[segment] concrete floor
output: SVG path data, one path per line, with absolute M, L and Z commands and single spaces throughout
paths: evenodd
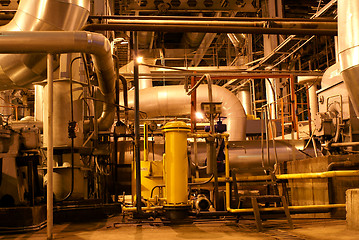
M 127 223 L 123 224 L 120 217 L 113 217 L 104 221 L 87 223 L 56 224 L 54 227 L 54 239 L 79 240 L 79 239 L 94 240 L 100 239 L 101 240 L 121 239 L 132 240 L 142 240 L 195 239 L 218 239 L 255 240 L 259 239 L 268 240 L 317 240 L 321 239 L 330 240 L 355 240 L 359 239 L 359 231 L 348 230 L 346 226 L 345 220 L 322 219 L 293 219 L 295 229 L 290 230 L 285 220 L 270 220 L 263 223 L 264 228 L 264 232 L 258 233 L 255 227 L 254 220 L 241 220 L 238 224 L 233 220 L 226 219 L 205 221 L 201 220 L 196 221 L 192 224 L 172 226 L 166 226 L 159 222 L 151 223 Z M 0 239 L 46 239 L 46 228 L 39 231 L 19 234 L 1 235 Z

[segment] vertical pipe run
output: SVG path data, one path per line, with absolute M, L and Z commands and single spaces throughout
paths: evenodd
M 144 125 L 144 152 L 143 150 L 144 154 L 144 159 L 142 160 L 147 161 L 148 161 L 148 125 L 146 122 Z
M 290 77 L 290 91 L 291 105 L 292 123 L 292 131 L 296 132 L 297 131 L 296 118 L 296 113 L 295 96 L 294 80 L 294 76 L 292 74 Z M 293 134 L 292 136 L 294 136 Z
M 47 240 L 53 239 L 53 54 L 47 54 L 47 66 L 48 88 L 48 131 L 47 160 Z
M 134 129 L 135 137 L 135 154 L 136 176 L 136 205 L 137 211 L 138 213 L 142 213 L 141 204 L 141 178 L 140 155 L 140 130 L 139 107 L 139 66 L 137 61 L 136 61 L 138 53 L 138 33 L 136 32 L 132 32 L 133 45 L 134 73 L 134 87 L 135 99 L 134 103 L 135 115 Z
M 192 92 L 191 97 L 191 132 L 194 133 L 196 129 L 196 113 L 197 109 L 196 100 L 196 90 Z M 191 88 L 193 88 L 195 86 L 196 82 L 196 80 L 194 76 L 192 76 L 191 79 Z

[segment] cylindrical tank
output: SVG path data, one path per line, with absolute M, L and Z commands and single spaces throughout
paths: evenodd
M 187 146 L 187 134 L 190 130 L 186 123 L 179 121 L 174 121 L 166 124 L 163 129 L 165 133 L 165 151 L 164 164 L 165 174 L 164 174 L 166 190 L 167 205 L 178 206 L 188 205 L 188 169 Z
M 71 120 L 71 116 L 70 105 L 71 102 L 70 97 L 70 83 L 68 79 L 61 79 L 59 80 L 55 80 L 53 85 L 54 93 L 53 100 L 54 98 L 53 109 L 53 127 L 54 137 L 53 141 L 54 147 L 67 147 L 71 146 L 71 140 L 68 136 L 68 124 Z M 73 105 L 74 119 L 77 123 L 76 132 L 76 137 L 74 140 L 74 146 L 78 147 L 82 146 L 83 140 L 82 129 L 83 131 L 83 104 L 81 99 L 82 91 L 82 85 L 78 83 L 74 82 L 73 85 Z M 48 139 L 47 138 L 47 132 L 48 130 L 47 121 L 44 121 L 44 146 L 47 146 Z M 47 90 L 48 90 L 47 85 L 45 85 L 43 95 L 43 101 L 47 102 L 48 95 Z M 48 111 L 48 106 L 45 104 L 43 108 L 43 119 L 47 119 Z

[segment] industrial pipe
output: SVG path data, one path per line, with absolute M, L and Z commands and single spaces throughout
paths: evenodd
M 147 117 L 173 116 L 189 115 L 191 110 L 190 101 L 191 96 L 188 96 L 183 86 L 163 86 L 161 87 L 154 87 L 140 90 L 140 110 L 147 113 Z M 222 112 L 221 116 L 227 117 L 224 121 L 227 125 L 227 130 L 230 135 L 230 139 L 234 141 L 245 140 L 246 128 L 246 116 L 242 105 L 236 96 L 228 90 L 217 85 L 212 85 L 213 97 L 213 102 L 222 102 Z M 200 102 L 208 102 L 208 88 L 205 84 L 198 87 L 197 92 L 197 109 L 200 109 Z M 129 106 L 130 108 L 134 106 L 133 97 L 133 91 L 129 91 Z
M 127 24 L 131 23 L 137 25 L 174 25 L 185 26 L 194 25 L 192 26 L 201 25 L 212 26 L 235 27 L 251 27 L 266 28 L 270 28 L 274 27 L 282 29 L 282 28 L 287 29 L 285 28 L 292 29 L 290 28 L 299 29 L 310 29 L 314 30 L 318 29 L 323 30 L 333 29 L 337 29 L 337 22 L 312 22 L 304 21 L 306 22 L 294 21 L 293 22 L 287 21 L 277 21 L 273 20 L 269 21 L 225 21 L 209 21 L 203 20 L 199 21 L 195 20 L 168 20 L 170 19 L 162 20 L 153 19 L 145 20 L 135 20 L 133 19 L 129 20 L 125 19 L 121 20 L 117 19 L 115 20 L 109 20 L 107 24 Z
M 47 136 L 48 140 L 47 151 L 47 239 L 53 239 L 53 57 L 55 57 L 51 54 L 47 54 L 47 63 L 48 97 L 48 120 L 47 118 L 48 123 L 48 127 Z
M 359 176 L 359 170 L 343 170 L 339 171 L 330 171 L 311 173 L 286 174 L 283 174 L 275 175 L 275 178 L 279 180 L 283 180 L 304 179 L 317 179 L 321 178 L 342 177 L 355 177 Z M 241 176 L 237 176 L 236 179 L 237 182 L 243 182 L 262 181 L 266 181 L 271 180 L 271 176 L 267 175 L 255 176 L 247 176 L 243 175 Z M 221 177 L 217 179 L 220 182 L 231 182 L 233 178 L 229 177 Z M 196 178 L 192 180 L 195 182 L 201 182 L 209 180 L 209 178 Z M 213 182 L 213 180 L 210 181 Z
M 228 141 L 228 137 L 224 136 L 225 144 L 225 180 L 226 198 L 225 202 L 226 210 L 231 213 L 240 213 L 253 212 L 253 208 L 245 209 L 232 209 L 230 206 L 230 200 L 231 202 L 230 193 L 231 192 L 230 185 L 230 171 L 229 160 Z M 318 173 L 293 174 L 285 174 L 276 176 L 277 179 L 301 179 L 301 177 L 316 178 L 338 177 L 341 176 L 359 176 L 359 170 L 357 171 L 338 171 Z M 325 205 L 320 205 L 298 206 L 288 206 L 289 210 L 313 210 L 327 208 L 342 208 L 346 206 L 346 204 L 329 204 Z M 273 207 L 269 208 L 261 208 L 260 211 L 282 211 L 285 209 L 282 207 Z M 264 176 L 254 176 L 259 178 L 265 177 L 270 178 L 267 180 L 271 180 L 271 176 L 266 175 Z M 243 177 L 249 178 L 252 176 L 244 176 Z
M 162 24 L 156 25 L 139 23 L 135 24 L 130 21 L 128 23 L 104 24 L 92 24 L 84 26 L 81 30 L 92 31 L 144 31 L 167 32 L 195 32 L 218 33 L 237 33 L 260 34 L 272 34 L 295 35 L 320 35 L 333 36 L 337 35 L 337 29 L 314 29 L 278 28 L 254 27 L 230 26 L 208 26 L 203 24 L 191 25 L 181 25 L 177 24 L 169 25 Z
M 134 141 L 135 147 L 134 145 L 135 151 L 135 166 L 136 188 L 136 208 L 138 214 L 142 214 L 141 206 L 142 202 L 141 187 L 141 170 L 140 147 L 140 131 L 139 102 L 139 80 L 138 76 L 139 72 L 139 66 L 137 61 L 134 61 L 133 69 L 134 77 L 134 110 L 135 114 L 134 119 L 134 131 L 135 137 Z M 133 59 L 137 59 L 138 55 L 138 37 L 137 32 L 132 32 L 133 55 Z
M 13 19 L 7 24 L 0 27 L 0 32 L 9 31 L 70 31 L 79 30 L 85 24 L 89 14 L 90 8 L 90 1 L 86 0 L 82 1 L 78 0 L 32 0 L 30 1 L 20 1 L 18 9 Z M 13 54 L 10 55 L 0 54 L 0 65 L 2 70 L 0 73 L 0 90 L 31 86 L 31 83 L 46 79 L 46 54 L 17 55 Z M 17 46 L 20 47 L 29 43 L 29 41 L 23 41 Z M 54 67 L 57 68 L 57 62 L 54 60 Z M 38 53 L 45 53 L 43 52 L 35 52 Z
M 357 116 L 359 116 L 359 87 L 357 77 L 359 74 L 359 36 L 358 32 L 359 18 L 359 1 L 352 1 L 338 0 L 338 47 L 339 55 L 340 71 L 348 90 L 349 95 L 355 111 Z
M 192 16 L 138 16 L 140 15 L 134 16 L 112 15 L 99 15 L 93 16 L 89 16 L 90 19 L 95 19 L 130 20 L 179 20 L 202 21 L 225 21 L 248 22 L 264 21 L 269 22 L 292 22 L 315 23 L 337 23 L 336 19 L 324 18 L 309 19 L 301 18 L 273 18 L 251 17 L 206 17 L 200 16 L 202 17 Z
M 80 52 L 92 54 L 98 78 L 99 87 L 105 97 L 105 101 L 102 114 L 98 120 L 99 130 L 106 130 L 113 124 L 115 109 L 115 76 L 114 67 L 112 59 L 110 42 L 101 34 L 85 32 L 60 32 L 49 31 L 45 32 L 0 32 L 0 53 L 50 53 L 54 54 L 61 53 L 69 53 Z M 89 122 L 84 123 L 84 130 L 89 130 Z

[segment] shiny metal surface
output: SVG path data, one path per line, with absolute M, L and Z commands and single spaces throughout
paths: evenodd
M 359 1 L 343 0 L 338 0 L 338 46 L 339 54 L 340 70 L 348 89 L 355 110 L 358 116 L 359 114 L 359 86 L 357 82 L 357 77 L 359 73 L 359 36 L 358 32 L 359 24 Z
M 70 103 L 70 95 L 69 91 L 70 87 L 70 83 L 68 79 L 64 79 L 60 80 L 56 80 L 53 85 L 54 91 L 53 100 L 53 130 L 54 134 L 53 139 L 53 147 L 67 147 L 71 146 L 71 140 L 68 136 L 68 132 L 65 130 L 68 128 L 68 124 L 71 120 Z M 83 129 L 83 105 L 81 97 L 83 93 L 82 85 L 74 83 L 73 85 L 74 115 L 74 119 L 77 123 L 77 128 L 76 137 L 74 140 L 74 146 L 78 147 L 82 146 L 83 141 L 83 137 L 82 133 Z M 44 133 L 43 138 L 44 146 L 47 146 L 48 142 L 47 133 L 48 129 L 48 125 L 47 121 L 44 121 Z M 48 87 L 46 84 L 43 90 L 43 101 L 46 103 L 48 98 Z M 48 105 L 44 104 L 43 113 L 44 119 L 48 119 Z
M 172 116 L 190 115 L 190 96 L 187 95 L 183 86 L 164 86 L 162 87 L 156 87 L 140 90 L 140 110 L 147 113 L 147 117 Z M 217 85 L 212 85 L 213 102 L 222 102 L 222 112 L 221 116 L 227 117 L 224 121 L 227 126 L 228 132 L 230 135 L 230 140 L 235 141 L 245 140 L 246 126 L 246 116 L 242 105 L 236 96 L 228 90 Z M 208 85 L 200 85 L 197 90 L 197 109 L 200 109 L 201 102 L 208 102 Z M 134 107 L 134 95 L 133 91 L 129 91 L 129 107 Z
M 262 166 L 262 158 L 261 141 L 235 141 L 229 143 L 228 147 L 229 153 L 230 168 L 235 168 L 238 173 L 253 174 L 259 174 L 264 173 L 264 169 Z M 297 160 L 303 159 L 309 157 L 297 150 L 296 145 L 301 142 L 292 142 L 281 140 L 276 140 L 275 144 L 278 158 L 278 162 Z M 198 144 L 198 158 L 200 166 L 204 166 L 206 159 L 206 143 L 200 142 Z M 263 157 L 266 168 L 273 168 L 275 161 L 274 151 L 272 142 L 270 142 L 270 160 L 268 165 L 267 162 L 267 158 L 266 149 L 264 149 Z M 194 159 L 194 152 L 191 153 L 191 158 Z
M 252 113 L 252 103 L 250 91 L 250 84 L 249 82 L 245 84 L 240 88 L 239 89 L 236 95 L 240 101 L 241 102 L 246 114 L 249 115 L 253 114 Z
M 12 21 L 6 25 L 0 27 L 0 32 L 7 31 L 71 31 L 80 29 L 86 21 L 89 14 L 90 0 L 37 0 L 25 1 L 20 1 L 19 7 Z M 42 80 L 46 78 L 46 55 L 41 54 L 29 55 L 8 55 L 0 54 L 0 90 L 22 87 L 28 87 L 32 82 Z M 21 45 L 28 42 L 22 41 Z
M 139 81 L 139 89 L 143 89 L 152 87 L 152 78 L 148 77 L 149 78 L 140 78 Z M 143 65 L 139 65 L 139 74 L 144 74 L 151 73 L 150 68 L 147 66 Z
M 93 60 L 98 78 L 99 87 L 105 97 L 105 101 L 102 114 L 98 121 L 100 130 L 106 130 L 112 125 L 114 117 L 115 87 L 115 78 L 114 65 L 112 60 L 111 47 L 110 42 L 103 35 L 95 33 L 83 32 L 62 32 L 58 31 L 32 32 L 27 31 L 17 32 L 7 31 L 9 32 L 2 32 L 0 36 L 0 52 L 5 53 L 67 53 L 80 52 L 92 54 Z M 85 129 L 88 129 L 88 123 L 86 123 Z

